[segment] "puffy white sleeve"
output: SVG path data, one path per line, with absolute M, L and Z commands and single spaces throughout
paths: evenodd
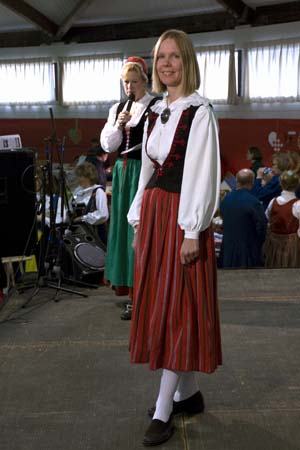
M 185 238 L 197 239 L 200 232 L 206 229 L 210 224 L 219 202 L 220 182 L 220 162 L 219 149 L 218 126 L 213 112 L 210 106 L 207 104 L 199 107 L 195 115 L 191 128 L 186 153 L 179 208 L 178 221 L 179 226 L 185 231 Z
M 92 225 L 101 224 L 107 221 L 109 216 L 109 214 L 107 202 L 107 198 L 105 192 L 100 188 L 98 188 L 96 192 L 96 210 L 87 214 L 82 216 L 83 217 L 83 221 L 88 223 Z
M 148 119 L 145 123 L 142 145 L 142 163 L 137 192 L 129 210 L 127 217 L 129 224 L 135 227 L 138 225 L 140 218 L 140 214 L 142 199 L 145 188 L 153 173 L 155 169 L 152 162 L 149 158 L 146 153 L 145 146 L 147 137 Z
M 267 209 L 266 207 L 265 213 L 267 220 L 270 221 L 271 212 L 273 204 L 273 203 L 275 199 L 273 198 L 269 203 Z
M 292 212 L 295 218 L 296 217 L 299 221 L 299 227 L 297 231 L 298 236 L 300 239 L 300 201 L 298 201 L 293 204 Z
M 300 201 L 298 201 L 293 204 L 292 213 L 294 216 L 296 218 L 300 220 Z
M 119 129 L 116 123 L 116 117 L 117 109 L 119 104 L 117 103 L 111 107 L 109 111 L 109 115 L 106 123 L 101 133 L 100 138 L 100 142 L 102 147 L 106 152 L 111 153 L 117 150 L 120 146 L 122 142 L 123 137 L 122 130 Z

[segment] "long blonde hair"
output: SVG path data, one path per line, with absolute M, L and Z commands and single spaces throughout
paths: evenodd
M 176 43 L 181 55 L 183 68 L 182 73 L 182 95 L 188 96 L 200 87 L 200 73 L 195 51 L 191 40 L 187 34 L 180 30 L 172 29 L 164 32 L 157 41 L 153 50 L 153 58 L 154 56 L 152 75 L 152 87 L 154 92 L 161 93 L 167 90 L 166 86 L 160 81 L 156 67 L 157 59 L 160 47 L 163 41 L 167 39 L 173 39 Z

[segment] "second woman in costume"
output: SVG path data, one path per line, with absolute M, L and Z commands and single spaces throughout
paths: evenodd
M 147 92 L 147 65 L 143 58 L 133 56 L 127 59 L 122 70 L 121 77 L 125 93 L 131 100 L 115 104 L 110 110 L 108 119 L 101 133 L 100 141 L 103 149 L 108 152 L 118 152 L 118 157 L 114 166 L 112 182 L 112 197 L 105 277 L 115 289 L 117 295 L 128 295 L 132 298 L 133 276 L 133 267 L 134 257 L 131 245 L 133 237 L 133 231 L 127 220 L 127 214 L 137 191 L 141 165 L 141 147 L 144 125 L 149 109 L 156 99 Z M 121 316 L 122 319 L 131 319 L 131 302 L 129 301 L 127 308 Z

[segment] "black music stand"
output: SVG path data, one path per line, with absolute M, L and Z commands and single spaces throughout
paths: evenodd
M 56 225 L 57 204 L 54 208 L 53 189 L 53 156 L 54 148 L 58 148 L 60 142 L 57 137 L 52 108 L 49 108 L 51 118 L 52 130 L 52 136 L 45 138 L 46 148 L 46 165 L 42 167 L 42 186 L 41 209 L 41 229 L 40 254 L 38 268 L 38 273 L 36 285 L 36 289 L 22 307 L 25 308 L 32 299 L 39 291 L 41 287 L 48 287 L 56 290 L 54 301 L 58 302 L 59 300 L 57 296 L 59 291 L 75 294 L 85 298 L 89 295 L 61 286 L 63 279 L 61 269 L 64 226 L 63 220 L 65 208 L 65 201 L 68 206 L 64 171 L 63 167 L 64 159 L 64 151 L 65 139 L 64 137 L 61 146 L 61 156 L 58 152 L 58 158 L 60 166 L 59 189 L 58 197 L 61 199 L 61 221 L 58 227 Z M 50 214 L 49 235 L 46 231 L 46 193 L 47 179 L 48 182 L 50 208 L 49 206 Z M 91 287 L 95 286 L 79 282 L 78 284 Z M 55 274 L 55 277 L 49 277 L 50 274 Z M 68 279 L 67 281 L 75 281 Z

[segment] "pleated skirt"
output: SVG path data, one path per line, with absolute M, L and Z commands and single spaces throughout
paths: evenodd
M 265 255 L 265 268 L 295 268 L 300 267 L 300 240 L 299 236 L 295 233 L 287 235 L 281 235 L 270 232 L 268 232 L 264 247 Z
M 125 166 L 123 159 L 118 158 L 114 166 L 112 182 L 112 197 L 110 213 L 109 233 L 108 238 L 106 261 L 105 276 L 106 280 L 115 287 L 133 287 L 133 277 L 134 255 L 132 248 L 133 232 L 132 227 L 128 224 L 127 217 L 128 212 L 137 190 L 141 165 L 141 160 L 128 159 Z
M 133 300 L 133 311 L 130 336 L 130 347 L 131 363 L 148 363 L 151 370 L 162 368 L 179 371 L 198 371 L 211 374 L 222 362 L 220 326 L 217 296 L 216 266 L 213 235 L 211 226 L 199 235 L 200 256 L 195 263 L 188 266 L 180 264 L 180 249 L 185 235 L 178 225 L 179 194 L 168 192 L 158 188 L 145 190 L 142 204 L 135 256 Z

